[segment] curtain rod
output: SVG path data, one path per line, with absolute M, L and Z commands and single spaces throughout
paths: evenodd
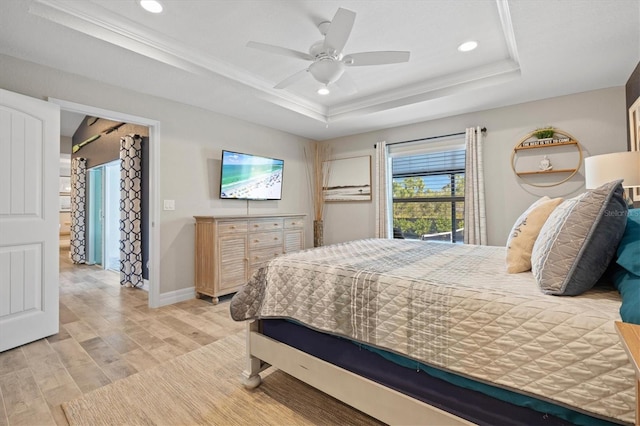
M 408 143 L 421 141 L 437 139 L 449 137 L 454 136 L 466 135 L 466 132 L 459 132 L 457 133 L 448 134 L 444 135 L 434 136 L 422 138 L 411 140 L 396 142 L 387 143 L 387 146 L 392 145 Z M 487 127 L 483 127 L 480 129 L 483 133 L 487 131 Z M 374 144 L 374 148 L 376 148 L 378 144 Z

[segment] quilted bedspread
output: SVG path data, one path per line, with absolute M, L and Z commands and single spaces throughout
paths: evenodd
M 598 287 L 578 297 L 562 297 L 546 295 L 539 290 L 531 273 L 506 274 L 504 248 L 402 240 L 366 239 L 288 254 L 277 258 L 259 270 L 231 301 L 231 316 L 236 320 L 263 318 L 290 318 L 321 331 L 345 337 L 398 353 L 442 369 L 618 422 L 633 423 L 635 414 L 634 373 L 614 329 L 614 321 L 619 320 L 620 296 L 616 291 Z

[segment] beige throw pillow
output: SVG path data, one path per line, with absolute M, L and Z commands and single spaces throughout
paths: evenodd
M 516 221 L 509 235 L 507 242 L 507 256 L 506 261 L 508 273 L 518 273 L 527 271 L 531 269 L 531 256 L 534 244 L 545 222 L 553 211 L 563 200 L 562 198 L 549 199 L 546 195 L 532 204 Z

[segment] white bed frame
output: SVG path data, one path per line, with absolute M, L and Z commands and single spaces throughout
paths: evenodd
M 243 383 L 246 388 L 251 389 L 258 387 L 262 380 L 259 373 L 269 367 L 273 366 L 335 398 L 387 424 L 428 425 L 472 425 L 473 423 L 420 401 L 308 354 L 262 334 L 260 320 L 247 322 L 247 350 L 246 369 L 243 373 Z

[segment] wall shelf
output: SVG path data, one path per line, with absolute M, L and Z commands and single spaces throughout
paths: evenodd
M 575 169 L 559 169 L 555 170 L 548 170 L 534 171 L 530 171 L 516 172 L 517 176 L 530 175 L 548 174 L 559 173 L 573 173 L 577 170 Z
M 547 144 L 530 146 L 520 146 L 516 145 L 514 148 L 515 151 L 525 150 L 532 149 L 536 149 L 551 148 L 555 147 L 572 145 L 576 145 L 579 143 L 578 142 L 574 140 L 569 140 L 571 141 L 564 142 L 560 142 Z
M 535 136 L 535 131 L 530 133 L 525 136 L 514 146 L 511 156 L 511 166 L 514 174 L 524 181 L 528 185 L 539 187 L 550 187 L 559 185 L 569 180 L 575 175 L 582 165 L 583 155 L 579 142 L 571 135 L 559 129 L 555 129 L 554 139 L 544 140 L 538 140 Z M 518 153 L 527 150 L 537 149 L 546 154 L 553 152 L 553 149 L 560 147 L 575 147 L 576 151 L 577 159 L 576 167 L 570 168 L 543 170 L 516 170 L 516 162 Z M 567 174 L 569 175 L 555 182 L 547 183 L 542 183 L 535 180 L 535 176 L 552 175 L 555 174 Z M 530 177 L 528 181 L 524 176 Z

